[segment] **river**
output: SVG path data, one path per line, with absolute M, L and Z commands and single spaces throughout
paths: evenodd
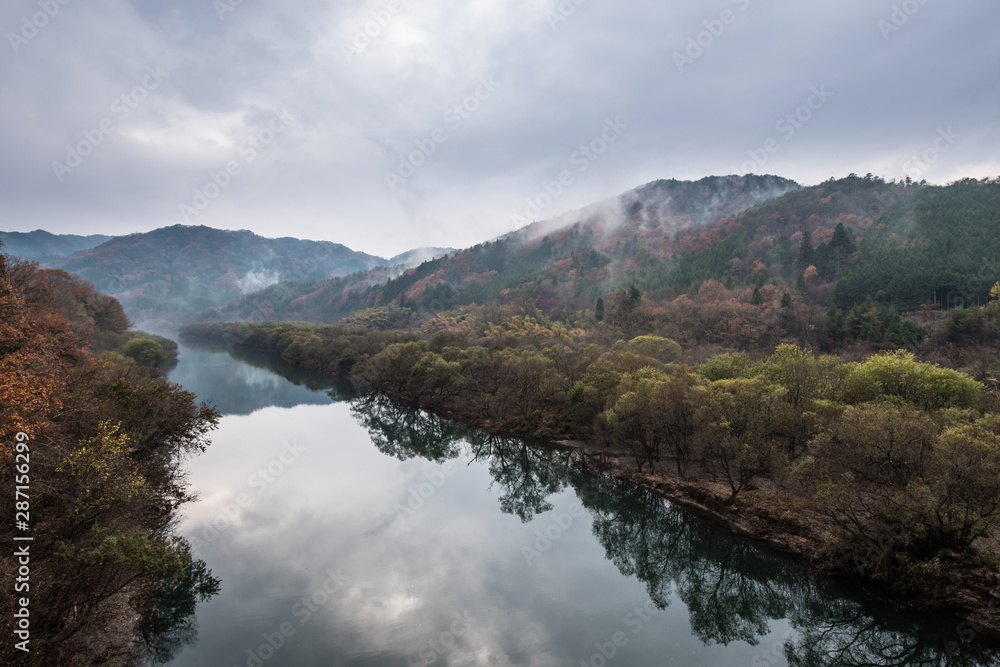
M 853 584 L 812 576 L 785 558 L 771 554 L 643 492 L 566 464 L 569 454 L 514 439 L 492 437 L 376 397 L 360 397 L 344 386 L 257 356 L 183 347 L 171 378 L 217 406 L 225 415 L 207 451 L 188 462 L 189 482 L 200 498 L 186 506 L 178 529 L 221 582 L 221 592 L 201 604 L 174 641 L 170 666 L 269 667 L 476 665 L 565 667 L 832 665 L 1000 665 L 997 649 L 953 618 L 899 613 Z

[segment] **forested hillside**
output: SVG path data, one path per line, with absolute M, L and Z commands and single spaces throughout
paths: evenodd
M 332 322 L 364 308 L 394 307 L 433 314 L 457 306 L 526 300 L 550 317 L 595 308 L 596 299 L 633 286 L 648 298 L 663 301 L 694 293 L 708 280 L 719 281 L 728 288 L 790 284 L 815 304 L 826 300 L 856 254 L 858 240 L 890 207 L 914 194 L 919 187 L 885 182 L 870 176 L 845 178 L 805 189 L 777 177 L 712 177 L 697 182 L 657 181 L 603 204 L 554 220 L 535 224 L 503 237 L 422 265 L 392 280 L 378 281 L 378 276 L 364 273 L 327 282 L 276 285 L 207 314 L 210 319 L 282 319 Z
M 0 663 L 7 665 L 84 665 L 138 658 L 145 654 L 166 659 L 197 634 L 190 619 L 195 603 L 219 589 L 203 562 L 193 560 L 188 546 L 171 528 L 176 509 L 189 498 L 180 463 L 184 456 L 202 450 L 219 417 L 214 408 L 196 403 L 196 396 L 164 380 L 161 369 L 169 362 L 170 346 L 131 331 L 120 303 L 75 277 L 0 255 L 0 456 L 11 501 L 3 504 L 1 537 L 6 544 L 22 549 L 18 560 L 4 559 L 9 582 L 14 582 L 14 562 L 22 569 L 17 590 L 0 597 L 0 624 L 7 639 L 0 649 Z
M 371 272 L 320 283 L 280 284 L 242 298 L 230 306 L 208 312 L 208 319 L 294 319 L 331 322 L 363 308 L 393 307 L 433 313 L 461 305 L 527 298 L 547 312 L 570 312 L 593 305 L 594 299 L 641 269 L 708 247 L 728 237 L 740 212 L 799 187 L 794 182 L 774 176 L 708 177 L 695 182 L 657 181 L 610 200 L 550 221 L 536 223 L 500 238 L 423 264 L 389 281 Z
M 950 308 L 986 304 L 991 288 L 1000 277 L 1000 179 L 985 183 L 968 179 L 945 187 L 924 187 L 892 209 L 879 220 L 879 224 L 864 235 L 863 251 L 837 286 L 833 299 L 841 306 L 849 306 L 864 301 L 869 295 L 876 301 L 905 308 L 936 302 Z
M 870 175 L 843 178 L 804 188 L 775 177 L 715 177 L 692 183 L 660 180 L 602 204 L 425 263 L 392 279 L 372 270 L 329 281 L 281 283 L 202 314 L 208 320 L 290 320 L 343 323 L 354 328 L 383 329 L 414 325 L 479 307 L 534 313 L 570 324 L 610 318 L 634 332 L 648 331 L 690 343 L 750 349 L 771 346 L 787 338 L 829 350 L 859 342 L 878 345 L 916 345 L 930 334 L 931 313 L 968 303 L 984 303 L 991 286 L 1000 278 L 1000 265 L 994 263 L 1000 182 L 968 180 L 948 186 L 886 181 Z M 904 315 L 923 304 L 925 312 L 915 322 Z
M 146 233 L 117 237 L 93 249 L 75 255 L 60 267 L 93 283 L 97 289 L 119 299 L 132 319 L 143 324 L 170 324 L 191 314 L 281 281 L 317 280 L 340 276 L 386 264 L 387 260 L 357 252 L 335 243 L 287 238 L 267 239 L 247 231 L 229 231 L 177 225 Z
M 0 231 L 0 243 L 4 245 L 5 252 L 30 261 L 44 262 L 55 262 L 68 257 L 77 252 L 93 248 L 113 238 L 105 235 L 92 235 L 86 236 L 62 234 L 58 235 L 41 230 L 36 230 L 31 232 L 6 232 Z

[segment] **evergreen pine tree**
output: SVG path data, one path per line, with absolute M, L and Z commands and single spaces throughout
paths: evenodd
M 849 234 L 842 222 L 838 223 L 836 227 L 832 238 L 830 242 L 830 246 L 835 249 L 840 249 L 844 256 L 854 253 L 857 249 L 856 244 L 851 234 Z
M 826 331 L 828 338 L 836 344 L 840 344 L 844 339 L 847 333 L 847 325 L 846 320 L 842 312 L 835 304 L 831 304 L 827 310 L 827 324 Z
M 815 251 L 812 244 L 810 231 L 804 230 L 797 261 L 800 272 L 804 272 L 807 267 L 815 264 L 816 260 Z

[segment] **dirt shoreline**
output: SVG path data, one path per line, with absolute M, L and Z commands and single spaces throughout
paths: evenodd
M 819 557 L 825 541 L 835 533 L 828 521 L 802 502 L 762 489 L 749 490 L 741 494 L 734 504 L 728 505 L 729 490 L 724 484 L 703 480 L 694 481 L 681 479 L 671 467 L 672 462 L 661 462 L 654 473 L 636 471 L 634 460 L 626 454 L 610 451 L 582 441 L 557 441 L 550 444 L 555 448 L 579 452 L 586 468 L 603 472 L 644 489 L 675 504 L 716 525 L 764 547 L 793 558 L 812 572 L 886 589 L 886 583 L 861 576 L 848 570 L 832 568 Z M 1000 574 L 980 568 L 964 574 L 960 581 L 946 587 L 939 596 L 932 598 L 905 597 L 882 590 L 869 592 L 903 610 L 952 614 L 976 636 L 1000 642 Z

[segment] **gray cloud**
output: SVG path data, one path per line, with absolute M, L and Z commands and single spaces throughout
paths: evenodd
M 238 161 L 241 171 L 191 223 L 342 242 L 357 249 L 389 256 L 416 245 L 464 246 L 507 232 L 527 199 L 571 165 L 573 153 L 599 136 L 606 119 L 620 118 L 629 127 L 544 213 L 554 216 L 657 178 L 693 178 L 738 170 L 773 137 L 780 148 L 756 169 L 810 183 L 853 171 L 901 178 L 907 170 L 935 182 L 1000 173 L 995 109 L 1000 101 L 996 78 L 1000 47 L 993 34 L 1000 8 L 987 0 L 952 3 L 848 0 L 834 5 L 750 0 L 695 2 L 532 0 L 416 3 L 410 0 L 243 2 L 220 17 L 212 1 L 71 0 L 34 33 L 22 23 L 42 11 L 38 1 L 16 0 L 0 8 L 5 44 L 0 45 L 0 225 L 6 230 L 121 234 L 185 221 L 178 209 L 230 161 Z M 403 183 L 391 192 L 384 176 L 437 131 L 446 136 Z M 115 129 L 60 182 L 52 168 L 107 120 Z M 240 144 L 263 131 L 273 113 L 286 108 L 297 120 L 249 160 Z M 814 85 L 834 93 L 791 137 L 775 125 L 806 102 Z M 170 74 L 123 117 L 115 101 L 141 87 L 147 68 L 157 66 Z M 491 77 L 501 85 L 456 124 L 453 108 L 476 93 L 481 77 Z M 930 163 L 919 158 L 948 127 L 958 138 Z M 374 37 L 347 48 L 367 28 Z

